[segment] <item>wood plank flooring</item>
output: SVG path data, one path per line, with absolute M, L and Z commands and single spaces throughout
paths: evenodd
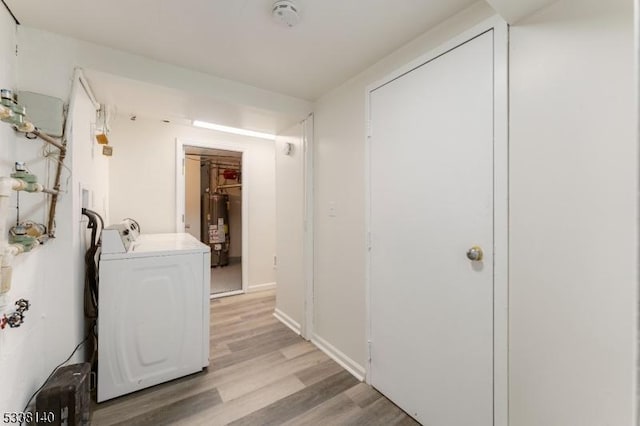
M 209 368 L 205 371 L 102 403 L 93 405 L 92 425 L 229 425 L 238 426 L 269 425 L 413 425 L 419 424 L 371 387 L 357 380 L 313 345 L 299 337 L 273 317 L 275 298 L 274 290 L 213 300 L 211 304 L 211 360 Z

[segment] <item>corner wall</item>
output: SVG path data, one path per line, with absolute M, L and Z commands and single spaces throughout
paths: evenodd
M 510 91 L 511 108 L 510 162 L 510 424 L 520 426 L 557 425 L 569 426 L 634 425 L 635 381 L 638 233 L 638 150 L 634 62 L 633 9 L 632 0 L 562 0 L 511 26 Z

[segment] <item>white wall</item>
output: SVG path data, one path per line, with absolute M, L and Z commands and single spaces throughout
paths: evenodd
M 278 314 L 285 317 L 293 327 L 300 331 L 304 314 L 304 296 L 305 292 L 304 279 L 304 169 L 303 123 L 298 123 L 277 136 L 275 144 L 276 172 L 276 209 L 277 273 L 276 307 Z M 292 144 L 293 148 L 289 156 L 284 151 L 286 142 Z
M 0 376 L 5 384 L 0 390 L 0 412 L 21 411 L 29 394 L 45 373 L 45 362 L 36 350 L 45 340 L 45 324 L 37 319 L 46 311 L 40 302 L 45 294 L 43 270 L 41 266 L 50 250 L 48 246 L 28 254 L 19 256 L 15 259 L 12 288 L 6 297 L 11 304 L 16 300 L 23 297 L 29 299 L 34 303 L 23 326 L 16 329 L 0 330 Z M 0 87 L 16 90 L 16 61 L 15 57 L 16 31 L 14 21 L 4 8 L 0 8 Z M 0 172 L 3 177 L 12 171 L 15 158 L 24 156 L 19 153 L 23 141 L 18 141 L 10 125 L 0 122 Z M 15 224 L 14 208 L 10 208 L 10 216 L 0 218 L 10 225 Z M 15 194 L 11 199 L 10 207 L 15 207 Z M 14 307 L 10 306 L 7 313 L 12 312 Z M 23 200 L 33 194 L 25 194 Z M 32 195 L 41 198 L 36 193 Z M 34 151 L 29 157 L 34 156 Z
M 176 214 L 175 160 L 176 138 L 181 139 L 188 145 L 189 140 L 224 144 L 246 150 L 243 157 L 246 172 L 243 178 L 243 191 L 248 191 L 249 221 L 248 225 L 249 253 L 248 285 L 251 286 L 275 282 L 275 271 L 273 267 L 273 256 L 275 252 L 275 163 L 273 142 L 266 140 L 228 134 L 186 126 L 163 123 L 159 120 L 138 119 L 133 121 L 119 115 L 113 122 L 109 139 L 114 148 L 110 171 L 110 211 L 113 222 L 126 217 L 132 217 L 139 221 L 143 233 L 175 232 Z
M 517 426 L 560 425 L 566 426 L 635 425 L 634 404 L 638 239 L 638 154 L 635 109 L 633 23 L 633 8 L 631 0 L 562 0 L 511 27 L 511 71 L 510 205 L 511 219 L 510 242 L 510 423 Z
M 16 79 L 16 60 L 15 56 L 16 36 L 16 27 L 14 22 L 8 12 L 4 8 L 0 8 L 0 88 L 15 89 Z M 0 123 L 0 155 L 0 172 L 4 176 L 11 172 L 13 168 L 14 157 L 16 153 L 17 145 L 14 141 L 14 132 L 9 124 Z
M 418 38 L 349 81 L 319 99 L 315 107 L 314 158 L 314 203 L 314 233 L 315 237 L 314 254 L 314 318 L 315 334 L 335 347 L 364 370 L 365 360 L 365 186 L 365 144 L 365 88 L 370 84 L 493 14 L 492 10 L 483 2 L 478 2 L 471 7 Z M 329 215 L 330 205 L 335 209 L 334 217 Z
M 28 298 L 32 304 L 22 328 L 0 330 L 0 376 L 6 385 L 0 391 L 0 412 L 21 411 L 30 395 L 38 388 L 56 365 L 66 359 L 85 334 L 82 309 L 83 265 L 84 248 L 81 234 L 79 185 L 82 181 L 100 200 L 108 190 L 105 163 L 90 154 L 90 121 L 95 120 L 85 94 L 79 93 L 79 101 L 73 111 L 74 131 L 69 140 L 69 153 L 65 163 L 69 167 L 75 167 L 73 177 L 65 170 L 62 175 L 62 189 L 66 192 L 60 196 L 56 217 L 57 230 L 55 239 L 29 253 L 17 256 L 14 266 L 12 291 L 7 295 L 11 303 L 20 298 Z M 13 22 L 4 9 L 0 7 L 0 64 L 0 86 L 17 90 L 29 90 L 51 95 L 60 87 L 70 87 L 67 80 L 57 81 L 36 68 L 21 68 L 20 59 L 15 59 L 16 31 Z M 22 135 L 15 135 L 8 124 L 0 123 L 0 168 L 3 175 L 9 174 L 16 160 L 24 161 L 46 186 L 52 187 L 55 160 L 48 162 L 41 157 L 42 141 L 27 141 Z M 20 195 L 22 219 L 32 219 L 39 222 L 46 222 L 48 204 L 43 194 L 24 194 Z M 23 82 L 26 78 L 39 83 L 39 89 Z M 81 349 L 72 361 L 82 361 L 84 353 Z M 60 96 L 68 102 L 69 92 L 62 90 Z M 12 213 L 9 218 L 0 218 L 13 224 L 15 219 Z M 15 194 L 11 203 L 15 206 Z M 68 68 L 69 76 L 74 69 Z

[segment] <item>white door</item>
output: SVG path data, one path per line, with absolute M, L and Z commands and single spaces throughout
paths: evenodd
M 452 49 L 372 91 L 370 97 L 370 203 L 370 226 L 372 242 L 370 257 L 370 327 L 371 353 L 370 382 L 378 389 L 423 424 L 439 426 L 485 426 L 493 424 L 493 206 L 494 80 L 493 31 L 489 31 Z M 466 252 L 473 246 L 479 246 L 485 254 L 482 261 L 470 261 Z

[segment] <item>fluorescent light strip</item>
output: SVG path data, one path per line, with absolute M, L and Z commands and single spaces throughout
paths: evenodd
M 241 135 L 260 138 L 271 140 L 275 140 L 276 136 L 272 134 L 265 133 L 253 131 L 232 127 L 224 126 L 212 123 L 196 120 L 192 121 L 193 126 L 203 128 L 224 132 Z

